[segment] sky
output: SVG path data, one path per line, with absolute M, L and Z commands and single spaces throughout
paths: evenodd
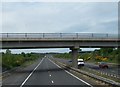
M 118 19 L 118 9 L 117 5 L 119 5 L 115 2 L 85 2 L 87 3 L 81 2 L 59 2 L 54 3 L 56 2 L 4 2 L 6 3 L 2 3 L 2 32 L 11 33 L 53 33 L 57 33 L 61 32 L 66 33 L 85 32 L 105 33 L 117 33 L 118 31 L 117 21 Z
M 2 21 L 0 21 L 0 26 L 1 30 L 0 32 L 5 33 L 116 33 L 117 35 L 118 31 L 118 2 L 110 2 L 107 0 L 103 2 L 30 2 L 31 0 L 29 2 L 27 1 L 25 2 L 21 0 L 17 0 L 20 2 L 15 2 L 15 0 L 5 0 L 6 1 L 3 0 L 2 4 L 0 7 L 0 17 L 2 17 Z M 61 49 L 60 48 L 61 52 L 66 51 L 67 53 L 69 49 Z M 13 52 L 18 52 L 18 50 L 13 50 Z M 50 49 L 44 50 L 47 51 L 52 50 Z M 57 50 L 58 51 L 60 49 L 54 49 L 55 51 Z M 39 50 L 40 51 L 38 48 L 37 51 Z M 118 0 L 114 0 L 116 1 Z

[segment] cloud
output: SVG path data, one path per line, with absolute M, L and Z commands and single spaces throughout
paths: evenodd
M 104 32 L 108 30 L 104 28 L 107 27 L 114 25 L 112 26 L 116 25 L 114 24 L 110 25 L 108 24 L 106 27 L 105 23 L 105 21 L 110 21 L 108 20 L 115 21 L 110 19 L 116 19 L 117 19 L 117 9 L 117 3 L 95 3 L 62 3 L 39 3 L 33 2 L 35 3 L 25 2 L 17 3 L 19 2 L 14 2 L 12 3 L 3 3 L 3 22 L 2 20 L 3 26 L 3 32 L 32 32 L 30 33 L 39 32 L 46 32 L 50 33 L 59 32 L 82 32 L 80 31 L 89 32 L 96 32 L 95 28 L 98 29 L 102 28 L 106 30 L 102 31 L 97 31 Z M 115 27 L 115 31 L 117 32 L 117 27 Z M 114 22 L 117 25 L 117 20 Z
M 3 2 L 118 2 L 120 0 L 0 0 Z
M 116 2 L 84 2 L 86 3 L 80 2 L 72 2 L 74 3 L 68 2 L 59 2 L 61 3 L 55 2 L 46 2 L 48 3 L 40 2 L 4 2 L 0 8 L 2 8 L 2 11 L 0 11 L 0 17 L 2 14 L 2 22 L 0 22 L 0 27 L 2 27 L 2 32 L 11 33 L 61 33 L 59 32 L 66 33 L 82 32 L 97 33 L 117 33 L 118 31 L 118 3 Z

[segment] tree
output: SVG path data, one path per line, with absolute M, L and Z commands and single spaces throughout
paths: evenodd
M 113 52 L 113 48 L 101 48 L 100 51 L 101 56 L 105 57 L 109 55 L 109 54 Z
M 26 56 L 24 52 L 21 53 L 24 58 Z
M 11 52 L 8 48 L 6 51 L 6 54 L 11 54 Z

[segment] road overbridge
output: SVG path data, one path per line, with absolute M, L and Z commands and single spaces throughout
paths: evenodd
M 81 48 L 103 48 L 107 47 L 108 48 L 113 47 L 111 48 L 116 48 L 120 45 L 117 45 L 120 43 L 120 39 L 119 39 L 117 34 L 106 34 L 90 33 L 2 33 L 0 34 L 1 40 L 0 40 L 2 43 L 2 49 L 23 49 L 40 48 L 70 48 L 70 49 L 72 52 L 73 66 L 76 67 L 77 67 L 77 58 L 78 50 Z

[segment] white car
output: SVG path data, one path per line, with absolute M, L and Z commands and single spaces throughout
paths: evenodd
M 84 60 L 82 59 L 78 59 L 78 66 L 84 66 Z

